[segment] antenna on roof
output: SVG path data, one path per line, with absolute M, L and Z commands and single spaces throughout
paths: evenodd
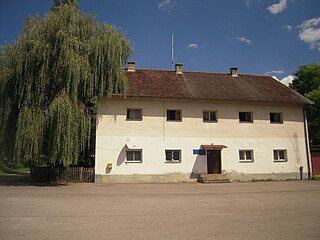
M 172 33 L 172 43 L 171 41 L 172 45 L 171 47 L 172 53 L 172 57 L 171 55 L 172 59 L 172 63 L 171 61 L 172 65 L 172 70 L 174 70 L 174 36 Z

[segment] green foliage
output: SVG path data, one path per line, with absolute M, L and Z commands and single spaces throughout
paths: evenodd
M 12 174 L 27 173 L 31 170 L 30 169 L 25 167 L 21 165 L 13 165 L 9 166 L 5 165 L 0 159 L 0 176 L 3 175 Z
M 91 131 L 91 124 L 94 113 L 92 103 L 96 102 L 95 98 L 100 96 L 125 95 L 127 84 L 122 67 L 132 52 L 131 44 L 116 28 L 107 24 L 99 24 L 92 15 L 81 13 L 76 0 L 55 0 L 52 9 L 43 17 L 37 16 L 27 18 L 22 32 L 15 43 L 1 47 L 0 54 L 0 102 L 0 158 L 9 159 L 17 163 L 23 163 L 29 166 L 36 166 L 44 163 L 69 165 L 77 163 L 82 152 L 89 147 Z
M 314 105 L 308 106 L 307 109 L 307 114 L 309 125 L 309 132 L 311 144 L 316 145 L 320 144 L 320 64 L 310 64 L 308 65 L 299 67 L 299 70 L 295 73 L 294 73 L 297 77 L 290 86 L 295 90 L 301 94 L 305 96 L 314 102 Z
M 290 87 L 297 91 L 301 94 L 304 95 L 314 90 L 315 89 L 319 89 L 320 87 L 320 64 L 308 64 L 310 65 L 300 66 L 298 71 L 293 74 L 298 77 L 293 81 Z

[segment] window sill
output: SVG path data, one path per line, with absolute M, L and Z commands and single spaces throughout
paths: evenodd
M 270 124 L 283 124 L 283 122 L 270 122 Z
M 126 119 L 126 121 L 142 121 L 142 119 Z
M 203 120 L 203 123 L 217 123 L 219 121 L 213 121 L 207 120 Z
M 142 161 L 125 161 L 125 163 L 142 163 Z
M 165 161 L 165 163 L 170 163 L 168 164 L 173 163 L 171 164 L 181 163 L 181 161 Z
M 239 160 L 239 163 L 253 163 L 255 161 L 253 160 Z
M 275 163 L 279 163 L 277 162 L 283 163 L 288 161 L 286 160 L 274 160 Z

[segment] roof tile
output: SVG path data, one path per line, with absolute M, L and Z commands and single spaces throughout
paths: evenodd
M 183 74 L 176 74 L 175 71 L 163 70 L 158 70 L 136 69 L 135 72 L 126 72 L 128 80 L 129 86 L 126 96 L 131 97 L 148 97 L 171 98 L 190 98 L 195 99 L 218 100 L 229 101 L 260 102 L 312 104 L 312 102 L 306 98 L 269 76 L 250 75 L 242 74 L 235 77 L 225 73 L 191 72 L 183 72 Z

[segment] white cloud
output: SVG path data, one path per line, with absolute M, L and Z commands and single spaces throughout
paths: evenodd
M 243 42 L 250 45 L 251 44 L 251 40 L 243 36 L 235 38 L 239 41 Z
M 308 43 L 311 49 L 316 49 L 320 50 L 320 17 L 316 18 L 314 18 L 307 20 L 306 20 L 300 25 L 296 27 L 300 29 L 299 32 L 299 39 L 304 42 Z
M 319 25 L 320 23 L 320 17 L 316 18 L 314 18 L 307 20 L 306 20 L 300 25 L 297 27 L 304 28 L 308 28 Z
M 162 0 L 158 5 L 158 9 L 163 10 L 169 12 L 170 12 L 173 7 L 175 3 L 175 0 Z
M 188 45 L 187 48 L 187 49 L 194 48 L 198 48 L 198 44 L 194 43 L 192 43 Z
M 279 74 L 283 74 L 285 72 L 281 70 L 272 70 L 270 71 L 265 72 L 265 75 Z
M 251 4 L 250 0 L 245 0 L 245 5 L 248 6 Z
M 290 75 L 286 77 L 285 77 L 280 80 L 280 82 L 287 86 L 289 86 L 290 82 L 291 84 L 294 79 L 295 78 L 291 75 Z
M 268 11 L 274 15 L 275 15 L 282 12 L 283 11 L 287 8 L 287 0 L 280 0 L 279 3 L 277 3 L 270 5 L 267 9 Z
M 283 28 L 290 32 L 291 32 L 291 31 L 293 28 L 293 26 L 289 25 L 284 25 Z

